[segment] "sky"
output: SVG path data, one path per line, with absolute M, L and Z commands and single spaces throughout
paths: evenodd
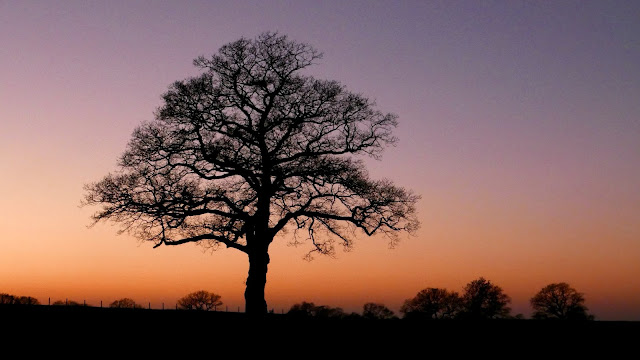
M 210 56 L 226 43 L 272 30 L 313 46 L 325 55 L 309 72 L 318 78 L 340 81 L 346 88 L 375 100 L 379 110 L 399 115 L 398 145 L 387 149 L 382 159 L 365 162 L 372 178 L 386 178 L 421 195 L 417 213 L 422 225 L 416 236 L 401 236 L 401 242 L 392 250 L 383 238 L 360 236 L 351 251 L 304 261 L 309 246 L 288 246 L 286 237 L 273 243 L 266 292 L 268 307 L 279 313 L 304 300 L 361 313 L 364 302 L 381 302 L 397 313 L 403 302 L 429 286 L 461 292 L 467 283 L 482 276 L 503 289 L 512 299 L 512 313 L 530 316 L 529 299 L 545 285 L 564 281 L 585 295 L 585 304 L 599 320 L 640 320 L 640 2 L 632 1 L 24 1 L 0 0 L 0 293 L 37 297 L 42 303 L 67 299 L 97 305 L 127 296 L 155 308 L 174 306 L 179 297 L 200 289 L 219 293 L 229 312 L 244 308 L 243 294 L 248 267 L 246 255 L 228 248 L 212 252 L 193 244 L 153 249 L 109 223 L 89 227 L 95 208 L 80 207 L 85 186 L 112 171 L 137 125 L 151 119 L 170 83 L 199 74 L 191 60 L 201 55 Z

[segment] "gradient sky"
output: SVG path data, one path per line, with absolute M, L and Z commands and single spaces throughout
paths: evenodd
M 461 292 L 465 284 L 483 275 L 513 298 L 513 313 L 531 314 L 528 299 L 549 282 L 567 282 L 586 296 L 586 305 L 600 320 L 640 320 L 640 1 L 46 1 L 0 1 L 0 277 L 0 292 L 34 296 L 42 302 L 67 298 L 96 305 L 125 297 L 159 308 L 194 290 L 204 289 L 218 293 L 230 309 L 244 308 L 243 292 L 248 264 L 245 254 L 225 249 L 210 253 L 193 244 L 155 249 L 127 235 L 117 235 L 118 227 L 103 223 L 88 229 L 93 208 L 80 208 L 84 185 L 112 172 L 136 125 L 151 118 L 170 82 L 198 74 L 191 60 L 200 55 L 211 55 L 226 43 L 274 30 L 321 50 L 325 57 L 310 71 L 316 77 L 341 81 L 349 89 L 375 99 L 380 110 L 399 114 L 398 146 L 388 149 L 381 161 L 367 161 L 372 177 L 389 179 L 422 195 L 418 210 L 422 226 L 416 237 L 404 237 L 394 250 L 381 238 L 360 238 L 351 252 L 307 262 L 302 259 L 309 247 L 289 247 L 284 237 L 272 245 L 267 287 L 267 304 L 278 312 L 304 300 L 359 312 L 366 301 L 382 302 L 397 312 L 402 302 L 426 287 L 441 287 Z

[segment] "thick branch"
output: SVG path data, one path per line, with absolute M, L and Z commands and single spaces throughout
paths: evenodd
M 200 235 L 178 240 L 162 240 L 153 247 L 156 248 L 162 245 L 170 246 L 183 244 L 191 242 L 198 242 L 204 240 L 214 240 L 219 242 L 225 245 L 229 248 L 234 248 L 246 253 L 248 252 L 246 245 L 239 244 L 235 242 L 230 241 L 225 238 L 216 236 L 209 234 Z

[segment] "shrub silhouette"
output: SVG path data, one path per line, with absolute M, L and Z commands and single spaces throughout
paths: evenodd
M 57 300 L 53 302 L 52 305 L 61 306 L 81 306 L 84 304 L 73 300 Z

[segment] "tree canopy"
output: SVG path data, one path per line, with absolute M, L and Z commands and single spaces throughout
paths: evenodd
M 481 277 L 472 281 L 465 286 L 465 290 L 462 296 L 463 309 L 460 316 L 467 319 L 485 319 L 506 318 L 510 316 L 511 308 L 507 305 L 511 302 L 511 298 L 503 292 L 502 288 Z
M 363 310 L 362 317 L 365 319 L 376 320 L 380 320 L 397 319 L 393 311 L 388 308 L 383 304 L 375 303 L 367 303 L 363 305 Z
M 0 305 L 40 305 L 40 302 L 36 298 L 29 296 L 18 296 L 5 293 L 0 293 Z
M 341 307 L 332 307 L 324 305 L 316 305 L 312 302 L 304 301 L 301 303 L 294 304 L 287 313 L 289 317 L 297 319 L 308 319 L 312 318 L 319 319 L 341 319 L 347 316 Z
M 207 311 L 212 310 L 216 310 L 217 306 L 221 306 L 223 303 L 220 295 L 204 290 L 200 290 L 188 294 L 178 300 L 178 304 L 182 309 L 191 310 L 203 310 Z
M 462 309 L 462 300 L 457 292 L 451 292 L 445 289 L 439 288 L 427 288 L 422 290 L 414 297 L 405 301 L 400 310 L 404 314 L 405 318 L 447 319 L 452 319 L 456 317 Z
M 136 309 L 140 309 L 143 307 L 142 306 L 136 303 L 133 299 L 127 298 L 122 298 L 112 302 L 110 305 L 110 308 L 125 308 Z
M 593 319 L 593 316 L 587 313 L 587 308 L 584 304 L 585 300 L 583 295 L 566 283 L 563 282 L 559 283 L 553 283 L 544 287 L 529 300 L 534 310 L 532 317 L 536 319 L 552 319 L 575 320 L 582 320 Z
M 144 123 L 137 128 L 119 162 L 117 171 L 86 187 L 85 204 L 102 206 L 93 216 L 93 221 L 112 220 L 122 225 L 122 231 L 128 231 L 159 246 L 195 242 L 214 249 L 222 245 L 247 253 L 250 263 L 245 296 L 247 313 L 267 313 L 264 290 L 269 259 L 268 248 L 276 236 L 288 228 L 292 229 L 297 242 L 310 241 L 312 253 L 333 254 L 336 242 L 350 248 L 358 231 L 367 235 L 382 233 L 394 244 L 399 231 L 414 232 L 418 226 L 415 209 L 418 196 L 386 179 L 376 180 L 370 178 L 364 166 L 363 157 L 379 158 L 385 148 L 398 142 L 391 132 L 397 125 L 397 116 L 377 110 L 374 103 L 362 95 L 350 92 L 337 81 L 318 80 L 301 72 L 323 56 L 310 45 L 293 41 L 277 33 L 264 33 L 253 39 L 243 38 L 223 46 L 211 57 L 198 57 L 193 63 L 203 71 L 201 75 L 175 82 L 163 96 L 163 105 L 157 110 L 155 120 Z

